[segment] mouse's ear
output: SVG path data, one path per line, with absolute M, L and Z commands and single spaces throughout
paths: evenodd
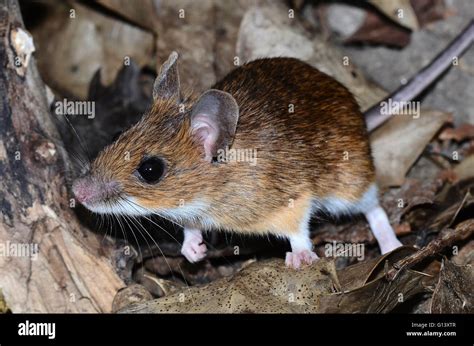
M 217 151 L 231 145 L 234 137 L 239 116 L 239 107 L 233 96 L 226 92 L 218 90 L 212 89 L 202 94 L 199 100 L 195 105 L 191 113 L 191 127 L 193 135 L 202 143 L 205 153 L 205 159 L 209 161 L 217 155 Z
M 177 103 L 181 102 L 180 91 L 180 85 L 177 60 L 178 62 L 178 52 L 173 51 L 170 55 L 165 63 L 161 67 L 157 77 L 155 80 L 153 88 L 153 99 L 164 99 L 175 98 Z

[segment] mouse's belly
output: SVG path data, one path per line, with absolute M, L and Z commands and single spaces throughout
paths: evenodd
M 308 186 L 300 185 L 294 192 L 270 189 L 257 191 L 253 190 L 247 194 L 243 190 L 238 193 L 228 194 L 229 197 L 208 205 L 207 209 L 193 217 L 188 227 L 206 230 L 215 230 L 219 229 L 241 233 L 256 234 L 265 234 L 270 233 L 275 235 L 286 236 L 299 231 L 302 224 L 307 224 L 311 216 L 318 210 L 333 215 L 361 213 L 377 203 L 377 189 L 374 182 L 365 186 L 360 196 L 354 198 L 337 190 L 331 191 L 324 195 L 320 195 Z M 353 186 L 346 189 L 349 193 Z

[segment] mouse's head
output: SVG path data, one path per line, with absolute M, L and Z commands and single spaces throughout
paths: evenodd
M 218 165 L 212 163 L 218 149 L 231 145 L 236 129 L 239 113 L 238 105 L 230 94 L 217 90 L 209 90 L 198 97 L 189 96 L 181 97 L 177 64 L 178 55 L 174 51 L 163 65 L 154 84 L 153 95 L 154 100 L 152 108 L 139 122 L 120 135 L 118 139 L 99 153 L 87 175 L 76 180 L 73 184 L 73 191 L 78 201 L 94 212 L 141 215 L 153 212 L 172 215 L 179 209 L 180 214 L 189 213 L 205 207 L 206 202 L 201 193 L 214 182 L 208 177 L 211 171 L 218 169 Z

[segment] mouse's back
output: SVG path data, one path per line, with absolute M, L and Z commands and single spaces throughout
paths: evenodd
M 213 87 L 227 92 L 235 98 L 240 111 L 233 147 L 238 148 L 257 148 L 259 163 L 263 170 L 280 177 L 274 181 L 296 182 L 287 185 L 293 190 L 297 182 L 309 184 L 314 192 L 320 195 L 342 194 L 349 199 L 354 199 L 374 181 L 374 169 L 371 158 L 368 136 L 363 116 L 356 101 L 350 92 L 339 82 L 302 61 L 292 58 L 266 58 L 250 62 L 234 70 Z

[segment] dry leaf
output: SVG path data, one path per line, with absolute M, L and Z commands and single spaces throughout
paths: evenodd
M 116 312 L 128 306 L 129 305 L 138 303 L 150 300 L 153 298 L 149 291 L 143 286 L 138 284 L 133 284 L 119 290 L 115 296 L 112 305 L 112 312 Z
M 410 40 L 410 31 L 384 19 L 377 13 L 374 13 L 369 11 L 366 16 L 364 22 L 359 29 L 348 38 L 345 42 L 347 44 L 363 42 L 363 43 L 382 44 L 402 48 L 409 44 Z
M 466 192 L 462 195 L 456 196 L 453 198 L 452 194 L 459 194 L 459 186 L 453 186 L 444 196 L 446 200 L 439 204 L 441 211 L 435 214 L 432 219 L 429 220 L 424 227 L 434 231 L 440 231 L 445 228 L 451 227 L 457 216 L 466 209 L 467 209 L 474 204 L 474 197 L 471 193 L 469 187 L 468 187 Z M 461 228 L 456 231 L 460 237 L 466 229 L 465 228 Z M 466 220 L 456 227 L 459 227 L 470 220 Z M 470 230 L 469 226 L 467 229 Z
M 474 313 L 474 270 L 471 265 L 459 266 L 446 259 L 444 259 L 442 265 L 438 283 L 433 294 L 431 309 L 431 313 Z
M 369 0 L 369 2 L 377 8 L 388 17 L 397 23 L 412 30 L 417 30 L 419 26 L 417 18 L 409 0 L 392 0 L 388 1 L 384 0 Z
M 413 248 L 403 247 L 374 260 L 361 263 L 337 272 L 332 258 L 324 258 L 298 271 L 287 268 L 282 260 L 278 259 L 256 262 L 246 267 L 232 277 L 218 280 L 207 285 L 187 288 L 165 297 L 151 301 L 132 305 L 119 311 L 125 313 L 237 313 L 307 313 L 336 312 L 388 312 L 403 301 L 425 290 L 425 281 L 431 279 L 426 274 L 404 269 L 391 283 L 383 276 L 386 263 L 392 263 L 415 251 Z
M 181 289 L 186 286 L 182 282 L 175 279 L 171 280 L 161 278 L 145 270 L 139 270 L 135 275 L 135 281 L 141 284 L 150 292 L 156 297 L 161 297 L 169 295 Z
M 457 142 L 460 142 L 465 140 L 468 139 L 474 138 L 474 125 L 466 123 L 463 124 L 455 128 L 447 128 L 443 131 L 440 134 L 438 138 L 441 140 L 453 140 Z
M 455 172 L 456 181 L 460 181 L 469 179 L 470 178 L 474 177 L 474 155 L 471 155 L 463 160 L 462 162 L 453 169 L 454 174 Z
M 439 179 L 427 180 L 420 180 L 408 178 L 401 187 L 399 192 L 390 200 L 389 207 L 385 209 L 390 213 L 392 222 L 399 224 L 404 216 L 414 209 L 422 205 L 431 206 L 435 203 L 436 195 L 439 190 L 443 185 L 443 181 Z M 399 207 L 399 201 L 403 201 L 403 207 Z
M 136 304 L 125 309 L 120 312 L 147 313 L 165 312 L 170 313 L 184 312 L 201 313 L 236 313 L 240 312 L 267 313 L 292 313 L 311 312 L 318 303 L 318 299 L 321 295 L 333 293 L 335 287 L 339 286 L 333 261 L 329 259 L 322 259 L 299 271 L 287 268 L 280 258 L 251 264 L 232 277 L 218 280 L 204 286 L 194 286 L 165 297 L 141 304 Z
M 206 0 L 198 2 L 190 0 L 168 1 L 157 2 L 152 0 L 145 0 L 141 6 L 135 6 L 132 2 L 124 0 L 98 0 L 101 4 L 121 15 L 140 26 L 148 28 L 158 34 L 158 55 L 157 68 L 166 59 L 171 51 L 176 50 L 180 55 L 180 74 L 183 86 L 192 88 L 198 91 L 207 89 L 218 79 L 222 77 L 234 68 L 235 46 L 240 21 L 245 11 L 251 5 L 259 2 L 252 0 L 244 0 L 228 2 Z
M 171 51 L 177 51 L 180 56 L 179 66 L 181 81 L 184 89 L 191 89 L 196 92 L 203 91 L 209 88 L 219 79 L 236 67 L 234 63 L 235 51 L 235 45 L 240 22 L 247 8 L 260 2 L 260 0 L 243 0 L 226 2 L 209 0 L 196 1 L 192 0 L 174 0 L 168 1 L 153 2 L 156 9 L 153 15 L 154 29 L 158 34 L 157 41 L 157 58 L 156 65 L 157 69 L 167 58 Z M 142 9 L 139 14 L 135 14 L 135 22 L 142 14 Z M 115 0 L 100 0 L 109 4 Z M 150 7 L 153 6 L 147 1 L 145 6 Z M 124 12 L 122 8 L 116 11 Z
M 343 268 L 337 272 L 339 280 L 343 291 L 347 291 L 354 290 L 366 284 L 367 282 L 372 281 L 383 276 L 384 272 L 385 262 L 394 263 L 402 258 L 416 252 L 415 248 L 408 246 L 403 246 L 391 252 L 376 258 L 371 259 Z
M 119 71 L 124 65 L 124 60 L 127 56 L 141 67 L 147 64 L 152 56 L 154 48 L 154 42 L 153 35 L 128 24 L 103 15 L 79 3 L 73 3 L 71 7 L 66 2 L 51 4 L 47 2 L 49 10 L 47 19 L 31 31 L 38 47 L 36 56 L 41 74 L 49 86 L 68 96 L 70 95 L 82 99 L 87 97 L 90 81 L 97 70 L 101 69 L 102 80 L 105 85 L 111 84 Z M 74 18 L 69 17 L 74 13 Z
M 370 137 L 378 183 L 382 187 L 402 185 L 405 179 L 405 175 L 424 150 L 426 146 L 441 127 L 446 122 L 450 119 L 450 115 L 446 113 L 435 111 L 422 110 L 419 117 L 415 119 L 410 116 L 400 115 L 395 116 L 382 126 L 372 133 Z
M 368 283 L 363 286 L 347 292 L 333 294 L 322 297 L 320 309 L 316 312 L 323 313 L 387 313 L 393 310 L 397 306 L 417 294 L 425 291 L 429 281 L 430 277 L 422 273 L 410 270 L 405 270 L 393 281 L 389 281 L 382 277 Z
M 247 264 L 241 260 L 227 260 L 227 255 L 221 255 L 217 257 L 225 260 L 225 264 L 221 265 L 216 265 L 211 263 L 210 258 L 206 255 L 206 259 L 195 264 L 190 263 L 181 256 L 177 257 L 170 257 L 158 256 L 145 260 L 145 268 L 150 271 L 159 275 L 168 277 L 175 275 L 185 280 L 190 285 L 196 285 L 209 283 L 225 276 L 230 276 Z
M 471 240 L 460 249 L 457 255 L 452 258 L 453 262 L 458 265 L 469 265 L 473 266 L 474 264 L 474 240 Z
M 446 18 L 450 15 L 447 11 L 444 0 L 411 0 L 410 2 L 418 20 L 420 27 L 423 27 L 432 22 Z

